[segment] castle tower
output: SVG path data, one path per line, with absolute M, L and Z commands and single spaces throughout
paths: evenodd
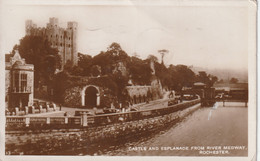
M 26 26 L 25 27 L 26 31 L 26 35 L 31 35 L 31 31 L 33 28 L 37 28 L 37 25 L 32 22 L 34 21 L 30 20 L 26 20 Z
M 53 18 L 49 18 L 49 24 L 48 22 L 47 27 L 52 28 L 58 28 L 58 18 L 52 17 Z
M 76 22 L 68 22 L 67 25 L 67 32 L 70 36 L 69 41 L 69 47 L 68 51 L 69 50 L 68 54 L 69 56 L 69 61 L 70 59 L 73 65 L 77 65 L 78 61 L 77 48 L 77 35 L 78 23 Z
M 58 18 L 52 17 L 53 18 L 49 18 L 49 22 L 47 23 L 46 27 L 42 28 L 36 28 L 38 27 L 34 24 L 33 24 L 32 20 L 27 20 L 26 23 L 26 35 L 38 36 L 42 36 L 45 40 L 46 38 L 50 44 L 51 48 L 57 48 L 58 52 L 61 57 L 61 69 L 62 71 L 65 65 L 69 60 L 71 62 L 73 66 L 77 65 L 78 61 L 77 46 L 77 31 L 78 23 L 76 22 L 68 22 L 66 30 L 65 28 L 59 27 L 59 22 Z

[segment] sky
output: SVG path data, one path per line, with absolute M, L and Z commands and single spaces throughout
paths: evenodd
M 241 5 L 236 6 L 228 5 L 213 6 L 215 5 L 204 6 L 196 5 L 197 6 L 185 5 L 137 5 L 74 5 L 70 6 L 66 5 L 5 5 L 2 11 L 3 17 L 1 22 L 2 52 L 7 53 L 11 51 L 13 47 L 25 34 L 25 20 L 30 19 L 40 27 L 45 27 L 48 22 L 50 17 L 55 17 L 59 18 L 59 25 L 65 28 L 68 21 L 78 21 L 78 51 L 85 54 L 96 55 L 102 51 L 106 51 L 108 46 L 113 42 L 119 43 L 123 49 L 131 56 L 136 54 L 145 59 L 148 55 L 152 54 L 160 58 L 159 50 L 166 49 L 170 52 L 165 56 L 164 62 L 169 65 L 184 64 L 190 66 L 196 66 L 213 69 L 227 69 L 248 70 L 248 7 Z

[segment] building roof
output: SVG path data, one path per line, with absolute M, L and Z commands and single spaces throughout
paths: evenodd
M 5 68 L 6 70 L 10 70 L 12 68 L 14 70 L 34 70 L 34 65 L 32 64 L 26 64 L 25 60 L 23 57 L 22 59 L 17 49 L 15 52 L 15 54 L 5 54 Z

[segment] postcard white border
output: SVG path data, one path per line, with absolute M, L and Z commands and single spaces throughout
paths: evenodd
M 256 39 L 256 10 L 257 12 L 256 2 L 253 1 L 241 0 L 216 1 L 212 0 L 199 1 L 191 0 L 184 1 L 176 0 L 173 1 L 167 0 L 158 1 L 154 0 L 144 0 L 140 1 L 136 0 L 129 1 L 125 0 L 124 1 L 114 0 L 107 0 L 103 1 L 99 0 L 76 0 L 72 1 L 68 0 L 4 0 L 0 1 L 1 8 L 7 5 L 161 5 L 184 6 L 247 6 L 248 8 L 248 53 L 249 96 L 248 111 L 248 150 L 248 157 L 178 157 L 174 156 L 168 157 L 163 156 L 155 157 L 127 157 L 119 156 L 115 157 L 109 156 L 110 157 L 94 156 L 4 156 L 4 143 L 5 139 L 4 135 L 5 129 L 4 101 L 4 78 L 5 74 L 3 68 L 4 70 L 4 54 L 1 49 L 0 59 L 1 61 L 0 65 L 2 70 L 0 70 L 1 80 L 1 94 L 0 103 L 1 107 L 0 124 L 0 159 L 6 161 L 11 161 L 22 160 L 20 161 L 36 160 L 40 161 L 47 160 L 75 160 L 80 161 L 91 160 L 93 161 L 98 160 L 109 160 L 113 161 L 125 159 L 148 160 L 150 161 L 155 160 L 169 160 L 178 159 L 178 161 L 190 160 L 191 161 L 199 160 L 204 161 L 214 160 L 223 161 L 235 160 L 237 161 L 254 160 L 256 157 L 256 94 L 256 82 Z M 4 19 L 4 14 L 1 10 L 1 15 L 0 20 Z M 1 20 L 0 29 L 4 25 Z M 0 35 L 0 42 L 4 41 Z M 1 43 L 0 44 L 0 50 L 1 48 Z M 0 34 L 1 36 L 1 29 Z

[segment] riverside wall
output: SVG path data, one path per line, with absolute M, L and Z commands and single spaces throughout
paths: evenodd
M 124 121 L 110 124 L 106 124 L 97 126 L 92 126 L 73 128 L 74 127 L 59 129 L 50 129 L 46 128 L 32 129 L 26 129 L 26 128 L 18 130 L 6 130 L 6 142 L 5 147 L 6 155 L 74 155 L 75 151 L 82 150 L 89 152 L 88 154 L 93 155 L 94 153 L 94 149 L 103 145 L 111 145 L 121 142 L 119 143 L 135 138 L 144 137 L 153 134 L 173 125 L 181 120 L 191 113 L 200 108 L 199 100 L 186 104 L 190 106 L 174 112 L 153 117 L 148 117 L 138 120 Z M 143 114 L 144 116 L 145 114 L 149 115 L 149 111 L 144 111 Z M 186 105 L 184 102 L 182 106 Z

